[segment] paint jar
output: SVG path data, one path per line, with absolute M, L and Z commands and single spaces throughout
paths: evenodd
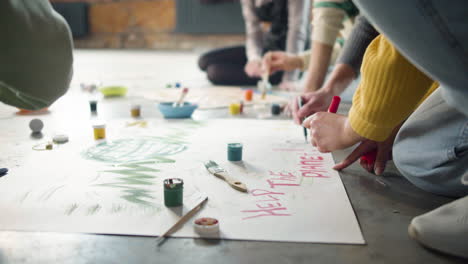
M 252 101 L 253 99 L 253 90 L 251 89 L 249 89 L 245 91 L 244 96 L 245 100 L 248 101 Z
M 271 114 L 277 116 L 275 115 L 280 115 L 281 113 L 281 106 L 278 104 L 272 104 L 271 109 Z
M 227 157 L 229 161 L 240 161 L 242 160 L 242 156 L 243 146 L 241 143 L 228 143 Z
M 262 119 L 270 118 L 271 116 L 271 108 L 269 104 L 265 103 L 260 103 L 258 104 L 254 104 L 253 109 L 257 117 L 257 118 Z
M 104 124 L 99 124 L 97 125 L 93 125 L 94 132 L 94 136 L 95 140 L 105 139 L 106 135 L 106 125 Z
M 91 113 L 96 113 L 97 111 L 97 101 L 95 100 L 91 100 L 90 102 L 89 100 L 90 108 Z
M 131 108 L 131 116 L 135 118 L 136 118 L 140 117 L 141 113 L 141 109 L 140 105 L 132 105 Z
M 170 178 L 164 180 L 164 202 L 165 206 L 170 207 L 181 206 L 183 203 L 183 180 L 179 178 Z
M 242 101 L 240 101 L 240 110 L 239 108 L 240 114 L 242 114 L 244 113 L 244 102 Z
M 238 103 L 231 103 L 229 107 L 229 111 L 231 115 L 236 115 L 240 114 L 240 104 Z
M 218 235 L 220 230 L 219 221 L 215 218 L 207 217 L 203 217 L 195 220 L 194 221 L 194 228 L 195 232 L 202 236 L 210 237 Z

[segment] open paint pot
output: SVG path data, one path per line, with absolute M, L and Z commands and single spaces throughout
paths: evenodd
M 158 106 L 161 113 L 163 114 L 164 118 L 170 119 L 175 118 L 190 118 L 195 110 L 198 106 L 199 105 L 188 103 L 190 102 L 184 102 L 183 105 L 178 106 L 174 106 L 174 102 L 163 102 L 158 105 Z
M 139 118 L 141 115 L 141 106 L 136 104 L 131 106 L 131 116 L 134 118 Z
M 204 237 L 214 237 L 219 235 L 220 228 L 219 223 L 219 222 L 216 218 L 206 217 L 196 219 L 193 223 L 195 232 Z
M 94 126 L 93 124 L 94 135 L 94 139 L 97 140 L 101 140 L 106 138 L 106 125 L 104 124 L 95 124 Z
M 164 183 L 164 202 L 165 206 L 169 207 L 182 206 L 183 204 L 183 180 L 179 178 L 171 178 L 169 179 L 165 179 L 163 183 Z

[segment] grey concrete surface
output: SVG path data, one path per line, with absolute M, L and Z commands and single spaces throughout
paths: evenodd
M 391 164 L 381 179 L 386 186 L 376 181 L 375 177 L 354 164 L 340 174 L 362 229 L 367 245 L 348 245 L 215 240 L 187 239 L 169 239 L 159 247 L 155 247 L 155 238 L 147 237 L 31 232 L 0 231 L 0 263 L 269 263 L 415 263 L 467 263 L 468 261 L 438 253 L 424 248 L 410 238 L 407 233 L 407 228 L 412 218 L 446 203 L 451 200 L 430 194 L 416 188 L 403 178 Z M 177 80 L 193 84 L 206 84 L 204 77 L 195 67 L 196 55 L 183 53 L 169 54 L 150 52 L 109 51 L 77 51 L 75 68 L 76 74 L 71 89 L 76 91 L 78 82 L 99 79 L 106 81 L 137 85 L 150 89 L 155 86 L 162 87 L 166 82 Z M 103 113 L 109 118 L 115 116 L 128 115 L 127 110 L 118 106 L 125 102 L 118 99 L 107 101 L 105 107 L 116 110 Z M 227 109 L 206 111 L 197 111 L 195 118 L 200 119 L 227 116 Z M 342 160 L 351 150 L 333 152 L 336 161 Z M 151 107 L 152 102 L 147 101 L 148 109 L 155 109 L 144 114 L 147 116 L 159 116 L 156 107 Z M 12 109 L 0 104 L 0 114 L 7 115 Z M 349 104 L 342 104 L 340 112 L 345 113 L 349 108 Z M 311 232 L 305 228 L 304 232 Z

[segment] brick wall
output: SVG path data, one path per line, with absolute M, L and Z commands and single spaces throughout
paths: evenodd
M 87 37 L 75 40 L 75 46 L 78 48 L 127 48 L 138 49 L 142 48 L 147 49 L 180 49 L 184 50 L 199 49 L 205 49 L 241 43 L 244 41 L 244 36 L 236 34 L 230 35 L 203 35 L 177 34 L 173 32 L 175 28 L 176 20 L 176 5 L 175 0 L 62 0 L 51 0 L 51 2 L 89 2 L 89 27 L 90 33 Z

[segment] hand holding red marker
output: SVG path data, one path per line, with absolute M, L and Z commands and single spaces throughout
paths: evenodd
M 331 113 L 336 113 L 338 109 L 339 105 L 341 101 L 341 98 L 338 96 L 334 96 L 332 99 L 331 103 L 328 109 L 328 112 Z
M 339 105 L 341 101 L 341 98 L 338 96 L 334 96 L 329 106 L 328 111 L 330 113 L 336 113 L 338 109 Z M 310 116 L 304 119 L 304 121 L 302 123 L 303 126 L 311 119 L 313 115 Z
M 364 163 L 374 166 L 373 165 L 375 162 L 377 153 L 375 150 L 364 154 L 360 159 L 361 159 L 361 164 Z M 330 113 L 336 113 L 339 107 L 340 101 L 341 103 L 341 98 L 338 96 L 334 96 L 329 106 L 328 111 Z M 312 117 L 309 117 L 304 120 L 303 124 L 307 123 L 310 119 Z

